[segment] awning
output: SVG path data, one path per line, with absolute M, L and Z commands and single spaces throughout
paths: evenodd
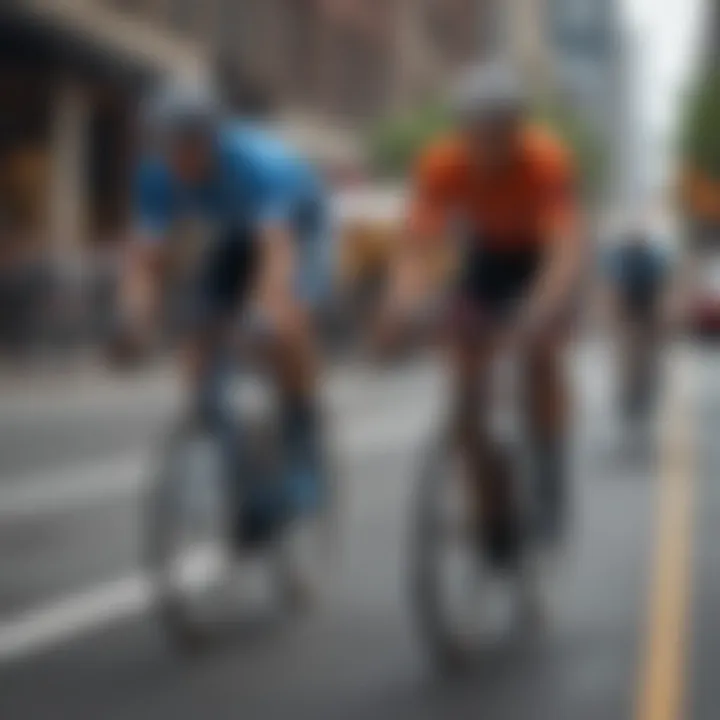
M 160 26 L 87 0 L 10 0 L 7 6 L 11 11 L 34 22 L 50 26 L 77 38 L 86 41 L 101 50 L 136 65 L 141 65 L 152 71 L 174 73 L 187 77 L 197 78 L 205 75 L 208 67 L 207 54 L 202 45 L 189 39 L 178 37 Z

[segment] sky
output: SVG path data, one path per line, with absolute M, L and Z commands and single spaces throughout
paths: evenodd
M 682 103 L 683 89 L 693 68 L 697 50 L 700 43 L 700 32 L 706 0 L 621 0 L 627 23 L 631 36 L 637 44 L 636 86 L 640 95 L 638 105 L 641 128 L 640 136 L 649 139 L 644 161 L 654 166 L 648 170 L 654 176 L 666 174 L 671 162 L 671 145 L 678 113 Z

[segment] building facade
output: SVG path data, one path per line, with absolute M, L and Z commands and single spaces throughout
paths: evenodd
M 172 16 L 159 14 L 163 2 L 152 0 L 140 3 L 134 0 L 16 0 L 3 3 L 0 12 L 0 215 L 5 250 L 14 245 L 20 253 L 35 245 L 60 253 L 83 244 L 89 238 L 108 238 L 118 233 L 127 216 L 130 165 L 133 152 L 135 107 L 143 86 L 155 76 L 172 72 L 195 77 L 203 71 L 208 53 L 202 33 L 183 33 L 178 22 L 171 22 Z
M 441 91 L 448 76 L 457 67 L 475 57 L 481 44 L 480 11 L 490 0 L 8 0 L 0 5 L 0 222 L 11 235 L 42 237 L 56 249 L 79 245 L 84 239 L 113 236 L 127 218 L 129 174 L 135 143 L 133 128 L 134 110 L 143 87 L 154 78 L 171 73 L 198 79 L 211 74 L 218 56 L 230 63 L 236 76 L 263 92 L 297 135 L 297 142 L 328 148 L 334 140 L 339 147 L 357 130 L 383 115 L 411 105 Z
M 477 54 L 480 35 L 478 27 L 478 0 L 244 0 L 218 0 L 216 44 L 255 83 L 264 87 L 277 105 L 332 119 L 343 124 L 358 125 L 437 90 L 449 71 Z

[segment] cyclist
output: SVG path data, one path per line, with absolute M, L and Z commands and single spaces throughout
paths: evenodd
M 134 239 L 123 285 L 124 310 L 128 326 L 143 333 L 156 321 L 167 268 L 179 251 L 177 228 L 197 222 L 205 226 L 207 241 L 193 261 L 192 284 L 184 293 L 190 310 L 181 355 L 182 372 L 188 394 L 199 399 L 200 410 L 213 418 L 220 418 L 228 360 L 224 349 L 238 312 L 256 300 L 264 321 L 272 330 L 271 369 L 281 391 L 283 410 L 282 433 L 286 451 L 289 504 L 293 512 L 312 510 L 318 501 L 320 461 L 316 396 L 317 369 L 311 312 L 325 290 L 328 231 L 326 191 L 317 172 L 277 138 L 243 122 L 228 119 L 211 91 L 189 85 L 169 84 L 150 100 L 144 116 L 154 144 L 141 160 L 136 178 Z
M 627 228 L 607 251 L 604 260 L 605 272 L 619 323 L 620 335 L 620 362 L 623 372 L 623 397 L 625 410 L 632 414 L 645 399 L 642 388 L 654 388 L 657 353 L 662 334 L 664 302 L 668 294 L 672 264 L 671 248 L 663 241 L 663 237 L 645 222 L 640 221 Z
M 565 499 L 566 379 L 562 363 L 567 335 L 568 308 L 578 280 L 582 246 L 571 158 L 557 139 L 530 119 L 525 88 L 512 69 L 499 63 L 473 67 L 460 81 L 452 97 L 457 125 L 452 133 L 431 143 L 421 157 L 414 176 L 407 237 L 393 271 L 380 335 L 388 342 L 433 289 L 432 267 L 443 237 L 455 236 L 460 251 L 453 287 L 455 322 L 451 323 L 450 357 L 455 387 L 454 415 L 469 476 L 482 478 L 478 488 L 484 515 L 478 518 L 480 537 L 489 556 L 501 564 L 516 559 L 522 534 L 510 501 L 490 487 L 488 467 L 496 467 L 487 432 L 487 418 L 479 413 L 487 407 L 491 368 L 504 338 L 513 337 L 523 347 L 524 375 L 538 492 L 538 533 L 552 545 L 562 537 Z

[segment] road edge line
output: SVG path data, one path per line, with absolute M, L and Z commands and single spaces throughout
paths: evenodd
M 688 358 L 682 353 L 676 360 L 668 382 L 665 406 L 662 413 L 659 458 L 659 487 L 657 491 L 652 568 L 648 591 L 648 608 L 635 720 L 678 720 L 684 716 L 685 688 L 685 668 L 689 624 L 694 486 L 691 447 L 690 410 L 688 406 Z

